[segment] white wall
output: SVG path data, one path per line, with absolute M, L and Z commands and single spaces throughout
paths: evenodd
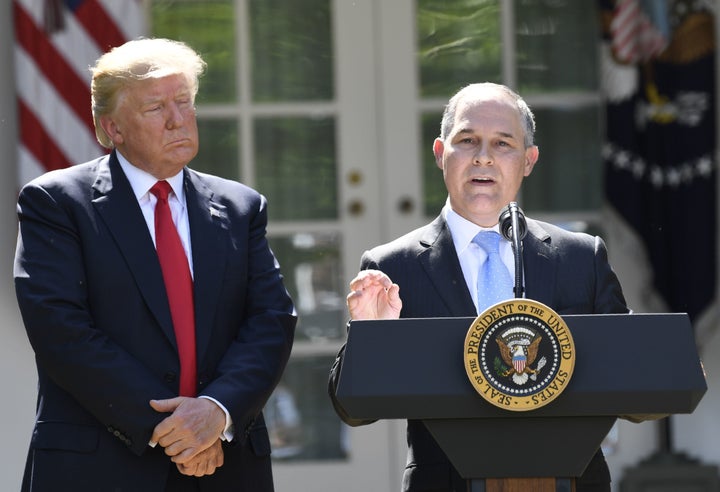
M 0 448 L 0 490 L 9 492 L 19 490 L 27 448 L 34 418 L 36 376 L 32 352 L 27 341 L 15 300 L 12 279 L 12 265 L 16 234 L 15 202 L 17 193 L 16 180 L 16 154 L 15 145 L 17 140 L 16 109 L 14 95 L 11 65 L 13 61 L 13 40 L 12 9 L 9 1 L 2 1 L 0 5 L 0 59 L 3 69 L 0 81 L 0 168 L 2 172 L 0 179 L 0 341 L 0 385 L 5 399 L 0 406 L 0 433 L 3 437 L 3 444 Z
M 696 410 L 692 415 L 680 415 L 674 417 L 674 440 L 678 449 L 693 458 L 698 459 L 705 464 L 713 464 L 720 467 L 720 346 L 720 331 L 716 330 L 715 334 L 701 349 L 701 355 L 704 365 L 708 387 L 708 391 Z

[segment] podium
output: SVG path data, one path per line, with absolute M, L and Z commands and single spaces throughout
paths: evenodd
M 575 341 L 576 359 L 573 376 L 563 393 L 547 405 L 527 412 L 507 411 L 487 403 L 472 387 L 464 368 L 462 344 L 474 318 L 437 318 L 351 321 L 336 394 L 338 400 L 350 417 L 360 419 L 421 419 L 462 477 L 467 479 L 471 492 L 490 492 L 494 490 L 573 491 L 575 477 L 580 476 L 618 417 L 635 415 L 692 413 L 707 389 L 689 318 L 684 314 L 563 315 Z

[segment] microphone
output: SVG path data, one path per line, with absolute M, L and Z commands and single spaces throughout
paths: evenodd
M 516 202 L 511 202 L 501 210 L 499 217 L 500 232 L 504 238 L 514 244 L 514 232 L 517 231 L 517 236 L 519 241 L 523 240 L 527 232 L 527 227 L 525 217 L 523 211 L 518 206 Z
M 525 236 L 527 232 L 527 226 L 524 214 L 515 201 L 510 203 L 502 209 L 498 218 L 500 232 L 505 239 L 511 242 L 514 255 L 515 272 L 514 293 L 516 298 L 520 298 L 524 297 L 524 286 L 523 275 L 524 271 L 522 253 L 522 240 Z

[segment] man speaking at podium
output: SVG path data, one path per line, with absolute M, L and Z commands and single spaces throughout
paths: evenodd
M 534 116 L 522 98 L 505 86 L 480 82 L 463 88 L 450 99 L 443 114 L 440 136 L 434 140 L 433 151 L 448 191 L 448 200 L 439 217 L 429 224 L 388 243 L 365 252 L 361 260 L 361 271 L 351 282 L 347 302 L 351 320 L 372 319 L 450 317 L 474 317 L 496 302 L 513 297 L 514 256 L 510 242 L 500 236 L 498 218 L 502 210 L 516 198 L 524 178 L 531 174 L 540 153 L 533 141 L 535 127 Z M 618 279 L 608 263 L 606 247 L 601 238 L 567 231 L 547 223 L 527 219 L 527 236 L 523 240 L 525 296 L 545 304 L 560 314 L 628 313 L 628 309 Z M 402 485 L 402 491 L 466 491 L 468 487 L 420 420 L 409 420 L 407 429 L 408 457 Z M 610 475 L 602 451 L 598 451 L 576 482 L 577 492 L 610 491 Z M 354 426 L 372 423 L 350 418 L 337 400 L 335 392 L 344 353 L 343 348 L 330 371 L 330 395 L 337 412 L 347 424 Z

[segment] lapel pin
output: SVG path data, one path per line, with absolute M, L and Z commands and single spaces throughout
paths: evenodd
M 216 217 L 220 218 L 222 215 L 220 211 L 212 207 L 209 208 L 210 214 L 210 215 Z

